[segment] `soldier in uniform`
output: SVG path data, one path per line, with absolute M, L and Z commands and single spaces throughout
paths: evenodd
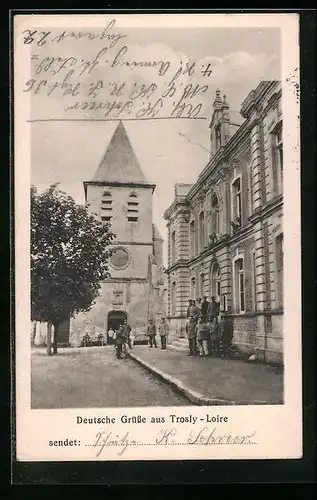
M 127 340 L 130 350 L 131 348 L 131 341 L 130 339 L 131 327 L 132 326 L 128 325 L 127 320 L 124 320 L 124 323 L 122 327 L 124 334 L 127 338 Z
M 189 351 L 188 356 L 196 356 L 197 354 L 197 325 L 193 316 L 191 316 L 187 325 L 186 330 L 188 339 L 189 347 Z
M 208 300 L 207 302 L 207 297 L 205 296 L 203 301 L 201 305 L 201 315 L 205 318 L 203 319 L 207 320 L 207 316 L 209 304 Z
M 156 347 L 157 349 L 156 336 L 156 328 L 154 323 L 152 319 L 149 319 L 149 321 L 147 329 L 147 333 L 149 340 L 149 348 L 152 348 L 154 344 L 155 349 Z
M 161 323 L 160 323 L 158 328 L 158 332 L 160 336 L 161 342 L 161 349 L 164 350 L 166 349 L 166 345 L 169 332 L 169 326 L 164 317 L 161 318 Z
M 200 315 L 199 320 L 197 327 L 197 339 L 199 347 L 200 355 L 201 356 L 208 356 L 209 354 L 209 350 L 210 330 L 208 324 L 207 324 L 202 316 L 201 317 Z
M 217 321 L 218 320 L 219 310 L 220 310 L 220 306 L 219 302 L 216 301 L 214 295 L 212 298 L 211 296 L 211 301 L 208 306 L 207 313 L 208 320 L 211 324 L 213 320 L 215 317 Z
M 116 338 L 116 357 L 119 359 L 121 359 L 122 355 L 122 348 L 124 343 L 128 341 L 128 338 L 126 334 L 123 329 L 123 325 L 120 325 L 117 331 Z

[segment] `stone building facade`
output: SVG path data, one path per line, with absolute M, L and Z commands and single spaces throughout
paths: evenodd
M 217 90 L 210 127 L 211 154 L 209 162 L 192 185 L 176 184 L 175 189 L 175 198 L 164 214 L 168 228 L 168 312 L 171 330 L 176 338 L 184 336 L 188 300 L 215 296 L 220 303 L 221 312 L 233 317 L 234 333 L 234 342 L 241 351 L 268 362 L 283 363 L 283 159 L 281 85 L 276 81 L 265 81 L 249 94 L 241 106 L 242 123 L 232 119 L 227 100 Z
M 166 276 L 163 264 L 163 239 L 153 222 L 152 211 L 152 202 L 155 186 L 146 180 L 132 147 L 123 123 L 120 121 L 92 181 L 84 182 L 85 199 L 91 213 L 95 214 L 100 220 L 111 224 L 111 230 L 116 236 L 112 244 L 114 251 L 109 260 L 109 270 L 111 277 L 102 282 L 100 293 L 90 311 L 86 313 L 81 313 L 64 324 L 59 339 L 61 344 L 76 346 L 81 344 L 83 336 L 87 333 L 93 338 L 99 334 L 108 331 L 110 327 L 115 328 L 126 319 L 136 333 L 145 333 L 148 319 L 151 318 L 158 322 L 161 316 L 166 316 L 167 296 Z M 32 328 L 32 334 L 36 345 L 45 343 L 46 329 L 44 325 L 37 325 L 37 333 Z
M 163 253 L 163 239 L 153 222 L 152 204 L 155 185 L 148 182 L 142 171 L 129 139 L 124 124 L 120 121 L 92 181 L 84 182 L 85 197 L 89 210 L 104 222 L 109 222 L 116 237 L 112 245 L 114 252 L 109 261 L 110 278 L 101 283 L 101 292 L 90 312 L 77 315 L 71 322 L 71 345 L 79 344 L 84 333 L 93 334 L 106 331 L 111 327 L 116 328 L 125 318 L 137 334 L 146 332 L 147 321 L 150 317 L 157 322 L 162 315 L 166 316 L 166 288 L 164 280 Z

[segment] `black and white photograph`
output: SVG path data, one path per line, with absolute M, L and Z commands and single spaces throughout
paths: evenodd
M 249 16 L 210 16 L 95 16 L 77 15 L 17 16 L 15 30 L 16 111 L 16 196 L 17 251 L 24 254 L 19 263 L 23 275 L 17 297 L 17 318 L 21 306 L 23 341 L 16 350 L 26 372 L 17 372 L 17 395 L 24 382 L 23 399 L 32 415 L 50 415 L 54 424 L 56 410 L 72 411 L 74 428 L 91 430 L 96 423 L 147 424 L 202 424 L 191 444 L 216 442 L 220 426 L 230 421 L 239 428 L 227 444 L 257 444 L 264 436 L 248 426 L 248 439 L 240 435 L 240 420 L 231 416 L 233 411 L 287 411 L 288 369 L 297 377 L 293 389 L 300 399 L 300 271 L 295 269 L 300 255 L 299 198 L 299 123 L 298 119 L 299 71 L 296 49 L 292 54 L 289 73 L 284 71 L 288 21 L 296 36 L 296 15 Z M 98 458 L 114 437 L 103 430 L 105 438 L 97 440 Z M 157 444 L 169 444 L 164 429 L 154 428 L 165 438 Z M 118 430 L 117 438 L 123 447 L 133 437 L 123 439 Z M 61 439 L 70 438 L 62 431 Z M 17 320 L 17 343 L 20 334 Z

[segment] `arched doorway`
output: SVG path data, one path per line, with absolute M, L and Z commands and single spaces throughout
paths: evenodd
M 123 311 L 112 311 L 108 313 L 107 322 L 107 332 L 111 329 L 115 331 L 117 330 L 119 326 L 123 324 L 126 319 L 127 321 L 127 313 Z M 109 339 L 107 334 L 107 342 L 110 343 L 112 339 Z
M 210 272 L 210 289 L 209 287 L 210 299 L 213 295 L 218 303 L 219 301 L 220 303 L 221 293 L 221 280 L 220 269 L 219 264 L 215 261 L 213 261 L 211 265 Z

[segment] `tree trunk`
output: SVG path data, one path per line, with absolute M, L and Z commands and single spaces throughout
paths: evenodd
M 53 350 L 53 354 L 57 354 L 57 346 L 58 340 L 59 328 L 59 324 L 55 325 L 54 323 L 54 333 Z
M 52 352 L 51 351 L 51 344 L 52 328 L 52 324 L 51 322 L 47 322 L 47 355 L 50 356 L 51 356 Z
M 36 332 L 37 322 L 35 321 L 34 320 L 33 329 L 31 341 L 31 347 L 34 347 L 35 343 Z

